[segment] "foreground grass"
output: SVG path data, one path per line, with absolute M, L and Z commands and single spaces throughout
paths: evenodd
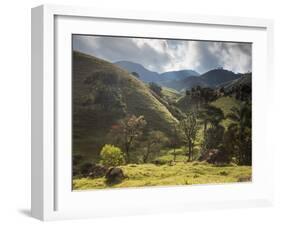
M 227 183 L 246 181 L 251 181 L 251 166 L 215 166 L 210 164 L 194 162 L 188 163 L 179 162 L 174 165 L 165 165 L 157 166 L 153 164 L 144 164 L 138 165 L 132 164 L 124 166 L 121 166 L 127 178 L 120 183 L 113 186 L 108 186 L 105 182 L 105 178 L 89 179 L 91 178 L 73 179 L 73 186 L 74 190 L 98 189 L 107 188 L 120 188 L 131 187 L 154 186 L 181 185 L 204 184 Z

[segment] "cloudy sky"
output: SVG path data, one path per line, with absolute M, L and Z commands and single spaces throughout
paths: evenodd
M 200 41 L 171 40 L 163 39 L 126 38 L 118 37 L 86 36 L 84 35 L 73 35 L 73 49 L 79 51 L 101 58 L 110 62 L 122 61 L 123 60 L 130 61 L 141 64 L 148 69 L 159 73 L 169 71 L 175 70 L 190 69 L 195 70 L 200 73 L 203 73 L 207 71 L 218 67 L 222 67 L 226 69 L 241 73 L 251 71 L 252 65 L 252 45 L 245 43 L 216 42 Z

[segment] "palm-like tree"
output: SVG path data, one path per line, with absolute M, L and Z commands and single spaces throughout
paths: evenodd
M 203 124 L 204 132 L 205 135 L 208 127 L 208 124 L 211 124 L 213 128 L 214 127 L 217 127 L 221 121 L 225 118 L 224 115 L 223 111 L 220 109 L 210 105 L 206 105 L 199 113 L 199 118 L 201 118 Z
M 252 120 L 251 113 L 251 105 L 250 105 L 246 103 L 242 103 L 239 108 L 235 107 L 232 108 L 230 113 L 226 116 L 233 122 L 228 126 L 228 131 L 232 134 L 234 140 L 235 140 L 238 147 L 238 162 L 241 164 L 251 164 L 251 124 L 252 126 L 251 118 Z
M 201 121 L 202 119 L 204 127 L 204 140 L 202 144 L 202 154 L 206 151 L 211 148 L 218 148 L 219 144 L 221 144 L 223 137 L 224 131 L 224 127 L 220 125 L 221 121 L 225 118 L 224 115 L 223 111 L 219 108 L 218 108 L 214 106 L 208 105 L 200 112 Z

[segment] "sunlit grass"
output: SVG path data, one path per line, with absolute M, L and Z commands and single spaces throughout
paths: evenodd
M 105 178 L 89 179 L 91 178 L 74 179 L 73 184 L 74 190 L 96 189 L 109 188 L 122 188 L 131 187 L 154 186 L 182 185 L 203 184 L 230 183 L 251 180 L 251 176 L 252 170 L 250 166 L 217 166 L 202 162 L 190 162 L 186 163 L 182 162 L 178 162 L 169 166 L 168 164 L 158 166 L 153 164 L 140 164 L 136 165 L 134 164 L 123 166 L 121 166 L 127 178 L 120 183 L 109 187 L 105 182 Z

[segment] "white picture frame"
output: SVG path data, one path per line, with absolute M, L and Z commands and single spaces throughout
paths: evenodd
M 265 97 L 271 95 L 273 82 L 273 24 L 271 20 L 247 18 L 211 16 L 187 15 L 166 13 L 138 12 L 94 9 L 79 7 L 44 5 L 32 9 L 32 187 L 32 193 L 31 212 L 33 217 L 43 220 L 48 220 L 95 217 L 181 211 L 202 209 L 264 206 L 273 204 L 273 180 L 271 176 L 273 171 L 273 156 L 266 139 L 266 121 L 270 107 L 270 103 Z M 169 30 L 177 31 L 178 27 L 192 29 L 193 34 L 188 36 L 184 33 L 177 33 L 174 37 L 180 37 L 188 39 L 239 41 L 253 42 L 253 153 L 254 157 L 253 172 L 253 182 L 243 184 L 233 184 L 161 187 L 137 189 L 121 189 L 101 191 L 73 192 L 70 185 L 71 165 L 71 156 L 68 147 L 69 139 L 65 136 L 60 134 L 68 134 L 71 129 L 67 123 L 72 117 L 61 117 L 69 114 L 69 94 L 71 90 L 71 47 L 69 43 L 71 33 L 117 34 L 121 36 L 146 36 L 171 37 Z M 212 31 L 207 38 L 204 30 Z M 153 28 L 165 25 L 156 32 Z M 128 29 L 115 29 L 119 26 Z M 165 29 L 167 25 L 171 29 Z M 266 154 L 261 153 L 266 150 Z

